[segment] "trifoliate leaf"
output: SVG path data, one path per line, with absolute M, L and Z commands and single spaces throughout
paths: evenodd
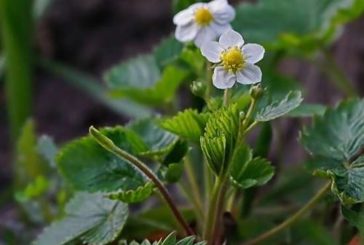
M 234 184 L 241 188 L 247 189 L 254 186 L 258 186 L 266 184 L 274 175 L 274 168 L 268 160 L 259 157 L 253 158 L 252 150 L 246 146 L 242 145 L 237 147 L 232 158 L 231 165 L 230 174 L 230 178 Z
M 107 244 L 115 239 L 121 231 L 127 220 L 128 216 L 128 208 L 126 204 L 118 201 L 114 201 L 104 197 L 104 195 L 99 193 L 90 194 L 81 192 L 76 194 L 66 206 L 64 218 L 58 221 L 56 221 L 43 231 L 34 243 L 34 245 L 54 245 L 67 244 L 74 241 L 80 240 L 88 244 L 100 245 Z
M 210 114 L 204 113 L 199 113 L 195 110 L 191 109 L 187 109 L 186 111 L 180 112 L 175 116 L 171 118 L 165 119 L 161 122 L 161 126 L 165 129 L 173 133 L 186 139 L 198 142 L 203 133 L 205 127 Z
M 183 47 L 183 44 L 175 39 L 174 37 L 170 37 L 163 40 L 162 41 L 154 50 L 154 56 L 157 63 L 160 68 L 164 67 L 177 59 L 182 51 Z
M 267 47 L 277 49 L 293 50 L 299 53 L 305 53 L 313 51 L 331 42 L 337 35 L 338 30 L 344 23 L 357 17 L 358 13 L 363 13 L 364 7 L 356 4 L 362 0 L 292 0 L 288 1 L 284 0 L 260 0 L 256 3 L 243 3 L 236 8 L 236 17 L 232 24 L 235 30 L 244 34 L 244 37 L 251 42 L 255 42 L 263 44 Z M 341 18 L 343 10 L 350 13 L 345 18 Z M 354 12 L 350 10 L 357 10 Z
M 225 171 L 231 157 L 238 133 L 239 125 L 239 115 L 237 106 L 233 104 L 228 108 L 222 108 L 211 115 L 208 120 L 206 126 L 204 135 L 200 138 L 201 146 L 202 150 L 207 160 L 210 167 L 216 174 L 220 174 L 220 171 Z
M 290 91 L 285 97 L 280 100 L 268 101 L 264 101 L 258 108 L 255 117 L 256 120 L 261 122 L 268 121 L 275 119 L 279 117 L 283 116 L 299 106 L 303 100 L 301 96 L 301 92 L 299 91 Z
M 149 181 L 146 177 L 127 162 L 102 148 L 91 136 L 78 139 L 68 144 L 62 148 L 57 158 L 57 164 L 62 174 L 65 178 L 76 190 L 92 192 L 103 192 L 107 193 L 114 192 L 124 192 L 136 190 L 140 187 L 145 186 Z M 120 148 L 132 154 L 139 151 L 144 145 L 136 135 L 129 130 L 119 127 L 114 128 L 107 128 L 100 131 L 109 138 Z
M 314 158 L 313 162 L 316 163 L 316 170 L 322 170 L 328 172 L 327 176 L 331 176 L 334 182 L 333 188 L 334 192 L 338 194 L 339 198 L 346 203 L 359 202 L 364 202 L 363 173 L 363 169 L 364 159 L 362 158 L 364 146 L 364 100 L 353 99 L 340 103 L 335 109 L 328 109 L 323 116 L 318 116 L 314 118 L 312 125 L 302 130 L 301 135 L 301 141 L 307 150 L 312 154 Z M 315 170 L 315 166 L 311 163 L 311 169 Z
M 179 138 L 175 135 L 162 129 L 157 123 L 155 119 L 151 118 L 141 119 L 143 120 L 134 121 L 126 127 L 131 130 L 137 134 L 146 146 L 145 150 L 137 152 L 138 155 L 154 156 L 155 155 L 162 155 L 170 151 L 177 142 Z

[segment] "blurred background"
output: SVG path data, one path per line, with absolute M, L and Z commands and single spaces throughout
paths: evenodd
M 155 45 L 174 32 L 172 4 L 171 0 L 135 0 L 131 1 L 121 0 L 52 0 L 36 19 L 31 40 L 32 53 L 30 58 L 42 61 L 35 62 L 32 80 L 32 117 L 36 123 L 37 134 L 51 135 L 56 143 L 60 144 L 78 136 L 86 135 L 89 125 L 96 126 L 122 124 L 129 120 L 128 116 L 117 113 L 100 100 L 94 99 L 92 95 L 98 87 L 93 89 L 81 82 L 75 82 L 75 79 L 69 79 L 59 70 L 46 68 L 42 60 L 51 60 L 76 70 L 81 73 L 73 74 L 73 78 L 87 74 L 87 79 L 91 76 L 95 84 L 103 84 L 102 75 L 104 71 L 119 62 L 143 53 L 150 52 Z M 1 240 L 5 228 L 21 226 L 17 221 L 20 215 L 15 208 L 11 190 L 12 182 L 12 162 L 14 161 L 10 127 L 9 126 L 4 74 L 1 70 L 0 91 L 0 227 L 0 244 L 5 244 Z M 362 96 L 364 91 L 364 17 L 359 17 L 345 26 L 340 32 L 338 39 L 327 49 L 343 72 L 352 83 L 357 93 Z M 286 57 L 279 64 L 279 71 L 296 79 L 306 91 L 304 97 L 306 102 L 333 105 L 346 95 L 330 83 L 330 77 L 319 69 L 311 62 L 293 57 Z M 296 141 L 299 123 L 295 118 L 281 123 L 284 130 L 279 132 L 285 143 L 281 148 L 285 151 L 284 164 L 292 164 L 304 154 L 302 149 Z M 245 1 L 229 1 L 235 5 Z M 320 53 L 315 58 L 320 59 Z

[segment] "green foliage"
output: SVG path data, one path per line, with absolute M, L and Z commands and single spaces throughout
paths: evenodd
M 134 241 L 129 243 L 127 241 L 123 241 L 122 240 L 121 245 L 204 245 L 207 243 L 205 242 L 195 242 L 196 238 L 193 236 L 186 237 L 180 240 L 177 240 L 176 234 L 173 232 L 174 233 L 170 233 L 167 237 L 156 242 L 151 242 L 147 240 L 142 241 L 144 242 L 138 243 Z
M 154 186 L 151 182 L 147 182 L 144 186 L 139 186 L 135 189 L 126 191 L 121 190 L 121 191 L 112 192 L 107 194 L 107 197 L 113 200 L 118 200 L 127 203 L 137 203 L 143 201 L 147 198 L 152 195 Z
M 187 109 L 182 112 L 179 112 L 175 117 L 165 119 L 161 121 L 161 126 L 165 129 L 173 133 L 186 139 L 198 142 L 203 133 L 206 124 L 209 117 L 209 113 L 199 113 L 195 110 L 191 109 Z
M 238 134 L 239 126 L 239 114 L 237 106 L 234 104 L 227 108 L 224 107 L 213 113 L 209 118 L 207 122 L 204 135 L 200 138 L 202 151 L 204 154 L 212 171 L 218 175 L 226 170 L 235 146 L 236 139 Z
M 303 100 L 301 96 L 301 92 L 297 91 L 291 91 L 283 98 L 279 100 L 269 101 L 271 100 L 267 99 L 260 104 L 255 116 L 256 121 L 263 122 L 270 121 L 280 117 L 283 116 L 299 106 Z
M 132 191 L 138 192 L 140 187 L 145 187 L 149 180 L 142 174 L 127 162 L 119 158 L 113 154 L 103 149 L 92 137 L 88 136 L 74 141 L 62 148 L 57 158 L 58 167 L 65 178 L 76 190 L 94 192 L 103 192 L 112 193 L 117 192 L 119 196 L 122 196 L 121 192 L 127 192 L 124 196 L 130 196 Z M 130 131 L 120 127 L 114 128 L 107 128 L 100 131 L 109 138 L 119 147 L 131 153 L 135 153 L 136 149 L 140 149 L 141 142 L 139 138 Z M 134 194 L 139 196 L 139 194 Z
M 364 233 L 364 216 L 363 211 L 352 209 L 354 208 L 350 208 L 342 206 L 341 209 L 341 211 L 346 220 L 353 226 L 357 228 L 361 234 L 362 236 Z
M 144 144 L 142 148 L 137 151 L 137 154 L 140 155 L 149 156 L 162 155 L 170 151 L 177 142 L 178 141 L 178 137 L 164 130 L 158 126 L 156 120 L 149 118 L 138 120 L 133 122 L 126 127 L 133 131 L 140 139 Z
M 56 221 L 50 226 L 44 230 L 34 243 L 34 245 L 52 245 L 67 244 L 81 240 L 84 243 L 99 245 L 107 244 L 112 241 L 115 240 L 125 224 L 128 217 L 128 209 L 127 205 L 121 202 L 112 200 L 105 198 L 103 194 L 98 193 L 92 194 L 80 192 L 76 194 L 74 198 L 67 204 L 64 218 L 58 221 Z
M 288 113 L 288 116 L 293 117 L 301 118 L 304 117 L 312 117 L 316 115 L 318 115 L 320 116 L 324 114 L 327 108 L 326 107 L 326 106 L 318 104 L 306 104 L 302 103 L 304 104 L 300 104 L 297 108 L 293 110 Z
M 359 16 L 364 10 L 360 0 L 324 0 L 320 1 L 312 0 L 294 0 L 290 1 L 280 0 L 260 0 L 257 4 L 245 3 L 238 6 L 236 10 L 237 12 L 236 17 L 232 25 L 239 32 L 243 33 L 249 42 L 255 42 L 264 44 L 271 49 L 292 51 L 296 53 L 306 54 L 321 48 L 329 43 L 335 38 L 338 31 L 342 24 Z
M 156 47 L 154 51 L 154 55 L 156 62 L 160 68 L 162 68 L 175 61 L 178 59 L 181 52 L 183 48 L 183 44 L 179 42 L 173 37 L 170 37 L 165 39 Z
M 364 101 L 357 99 L 353 99 L 340 103 L 335 109 L 328 109 L 323 116 L 319 116 L 315 117 L 312 126 L 303 129 L 301 136 L 301 141 L 305 147 L 314 157 L 317 164 L 315 167 L 317 171 L 323 172 L 334 180 L 333 190 L 337 193 L 340 199 L 345 203 L 360 202 L 364 202 L 363 173 L 363 158 L 359 157 L 363 154 L 364 140 Z
M 270 164 L 268 160 L 259 157 L 253 158 L 253 153 L 251 149 L 243 145 L 239 145 L 236 149 L 232 157 L 230 173 L 231 177 L 230 178 L 234 184 L 241 188 L 246 189 L 254 186 L 258 186 L 266 184 L 274 175 L 274 167 Z

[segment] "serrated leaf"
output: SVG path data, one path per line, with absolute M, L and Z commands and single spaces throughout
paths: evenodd
M 210 167 L 216 174 L 220 174 L 222 170 L 225 171 L 230 160 L 235 143 L 238 132 L 239 126 L 239 116 L 238 109 L 236 104 L 232 104 L 229 108 L 222 108 L 211 115 L 208 120 L 205 128 L 205 132 L 200 141 L 202 150 L 205 156 Z
M 165 119 L 161 121 L 161 126 L 165 129 L 173 133 L 186 139 L 198 142 L 203 133 L 205 127 L 210 114 L 204 113 L 202 114 L 197 112 L 197 110 L 190 109 L 186 109 L 185 111 L 179 113 L 175 116 L 171 118 Z
M 323 170 L 330 173 L 328 176 L 332 176 L 334 183 L 334 191 L 344 203 L 360 202 L 364 202 L 364 190 L 362 181 L 363 171 L 362 167 L 364 162 L 362 157 L 364 145 L 364 100 L 352 99 L 341 103 L 335 108 L 326 110 L 325 115 L 315 117 L 311 126 L 303 129 L 300 137 L 303 144 L 308 151 L 313 155 L 317 170 Z M 315 170 L 314 166 L 310 167 Z
M 172 133 L 168 132 L 163 129 L 158 125 L 156 120 L 152 118 L 147 118 L 145 119 L 137 120 L 128 125 L 127 128 L 131 130 L 137 134 L 143 142 L 145 146 L 146 146 L 144 150 L 140 150 L 136 153 L 139 155 L 147 156 L 162 155 L 168 153 L 174 146 L 178 142 L 178 137 Z
M 285 97 L 280 100 L 275 100 L 271 102 L 266 102 L 259 106 L 256 113 L 255 118 L 258 121 L 263 122 L 273 120 L 284 115 L 288 113 L 299 106 L 303 100 L 300 91 L 290 91 Z
M 120 190 L 115 192 L 107 193 L 107 197 L 113 200 L 118 200 L 127 203 L 137 203 L 143 201 L 152 195 L 154 186 L 152 182 L 147 182 L 144 186 L 140 186 L 135 189 L 126 191 Z
M 157 63 L 160 68 L 164 67 L 177 59 L 182 51 L 183 47 L 183 44 L 175 39 L 173 36 L 171 36 L 161 41 L 161 42 L 154 50 L 154 56 Z
M 102 148 L 91 136 L 75 140 L 61 149 L 57 157 L 57 161 L 58 167 L 64 177 L 76 190 L 92 192 L 124 192 L 136 190 L 140 187 L 145 185 L 150 180 L 128 163 Z M 119 147 L 133 154 L 135 150 L 140 148 L 140 143 L 139 138 L 125 128 L 117 127 L 115 128 L 105 128 L 100 132 L 109 138 Z
M 127 205 L 121 202 L 111 200 L 104 197 L 103 194 L 97 193 L 93 194 L 85 193 L 77 193 L 66 206 L 65 213 L 65 218 L 55 222 L 50 226 L 44 230 L 34 243 L 34 245 L 55 245 L 66 244 L 79 239 L 88 244 L 101 245 L 106 244 L 114 240 L 122 230 L 128 217 L 128 209 Z
M 258 186 L 266 184 L 274 175 L 274 168 L 268 160 L 259 157 L 253 158 L 252 150 L 247 147 L 248 146 L 241 146 L 237 147 L 232 158 L 231 165 L 230 174 L 230 178 L 234 184 L 241 188 L 246 189 L 254 186 Z
M 236 17 L 232 24 L 235 30 L 244 34 L 246 39 L 250 41 L 265 44 L 265 46 L 274 49 L 279 49 L 292 50 L 297 53 L 305 53 L 314 51 L 331 42 L 336 36 L 338 29 L 347 21 L 355 18 L 359 13 L 351 13 L 345 21 L 343 17 L 339 22 L 341 11 L 358 9 L 359 6 L 355 6 L 355 0 L 293 0 L 289 1 L 283 0 L 259 0 L 258 3 L 243 3 L 236 8 Z M 362 7 L 360 12 L 364 11 Z

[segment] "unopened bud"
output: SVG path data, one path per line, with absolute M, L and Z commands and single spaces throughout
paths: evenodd
M 249 92 L 252 98 L 257 99 L 258 99 L 263 95 L 263 91 L 262 87 L 258 84 L 259 85 L 252 86 Z
M 204 98 L 205 96 L 207 87 L 205 83 L 197 81 L 194 81 L 191 85 L 190 87 L 193 94 L 199 97 L 200 97 Z

